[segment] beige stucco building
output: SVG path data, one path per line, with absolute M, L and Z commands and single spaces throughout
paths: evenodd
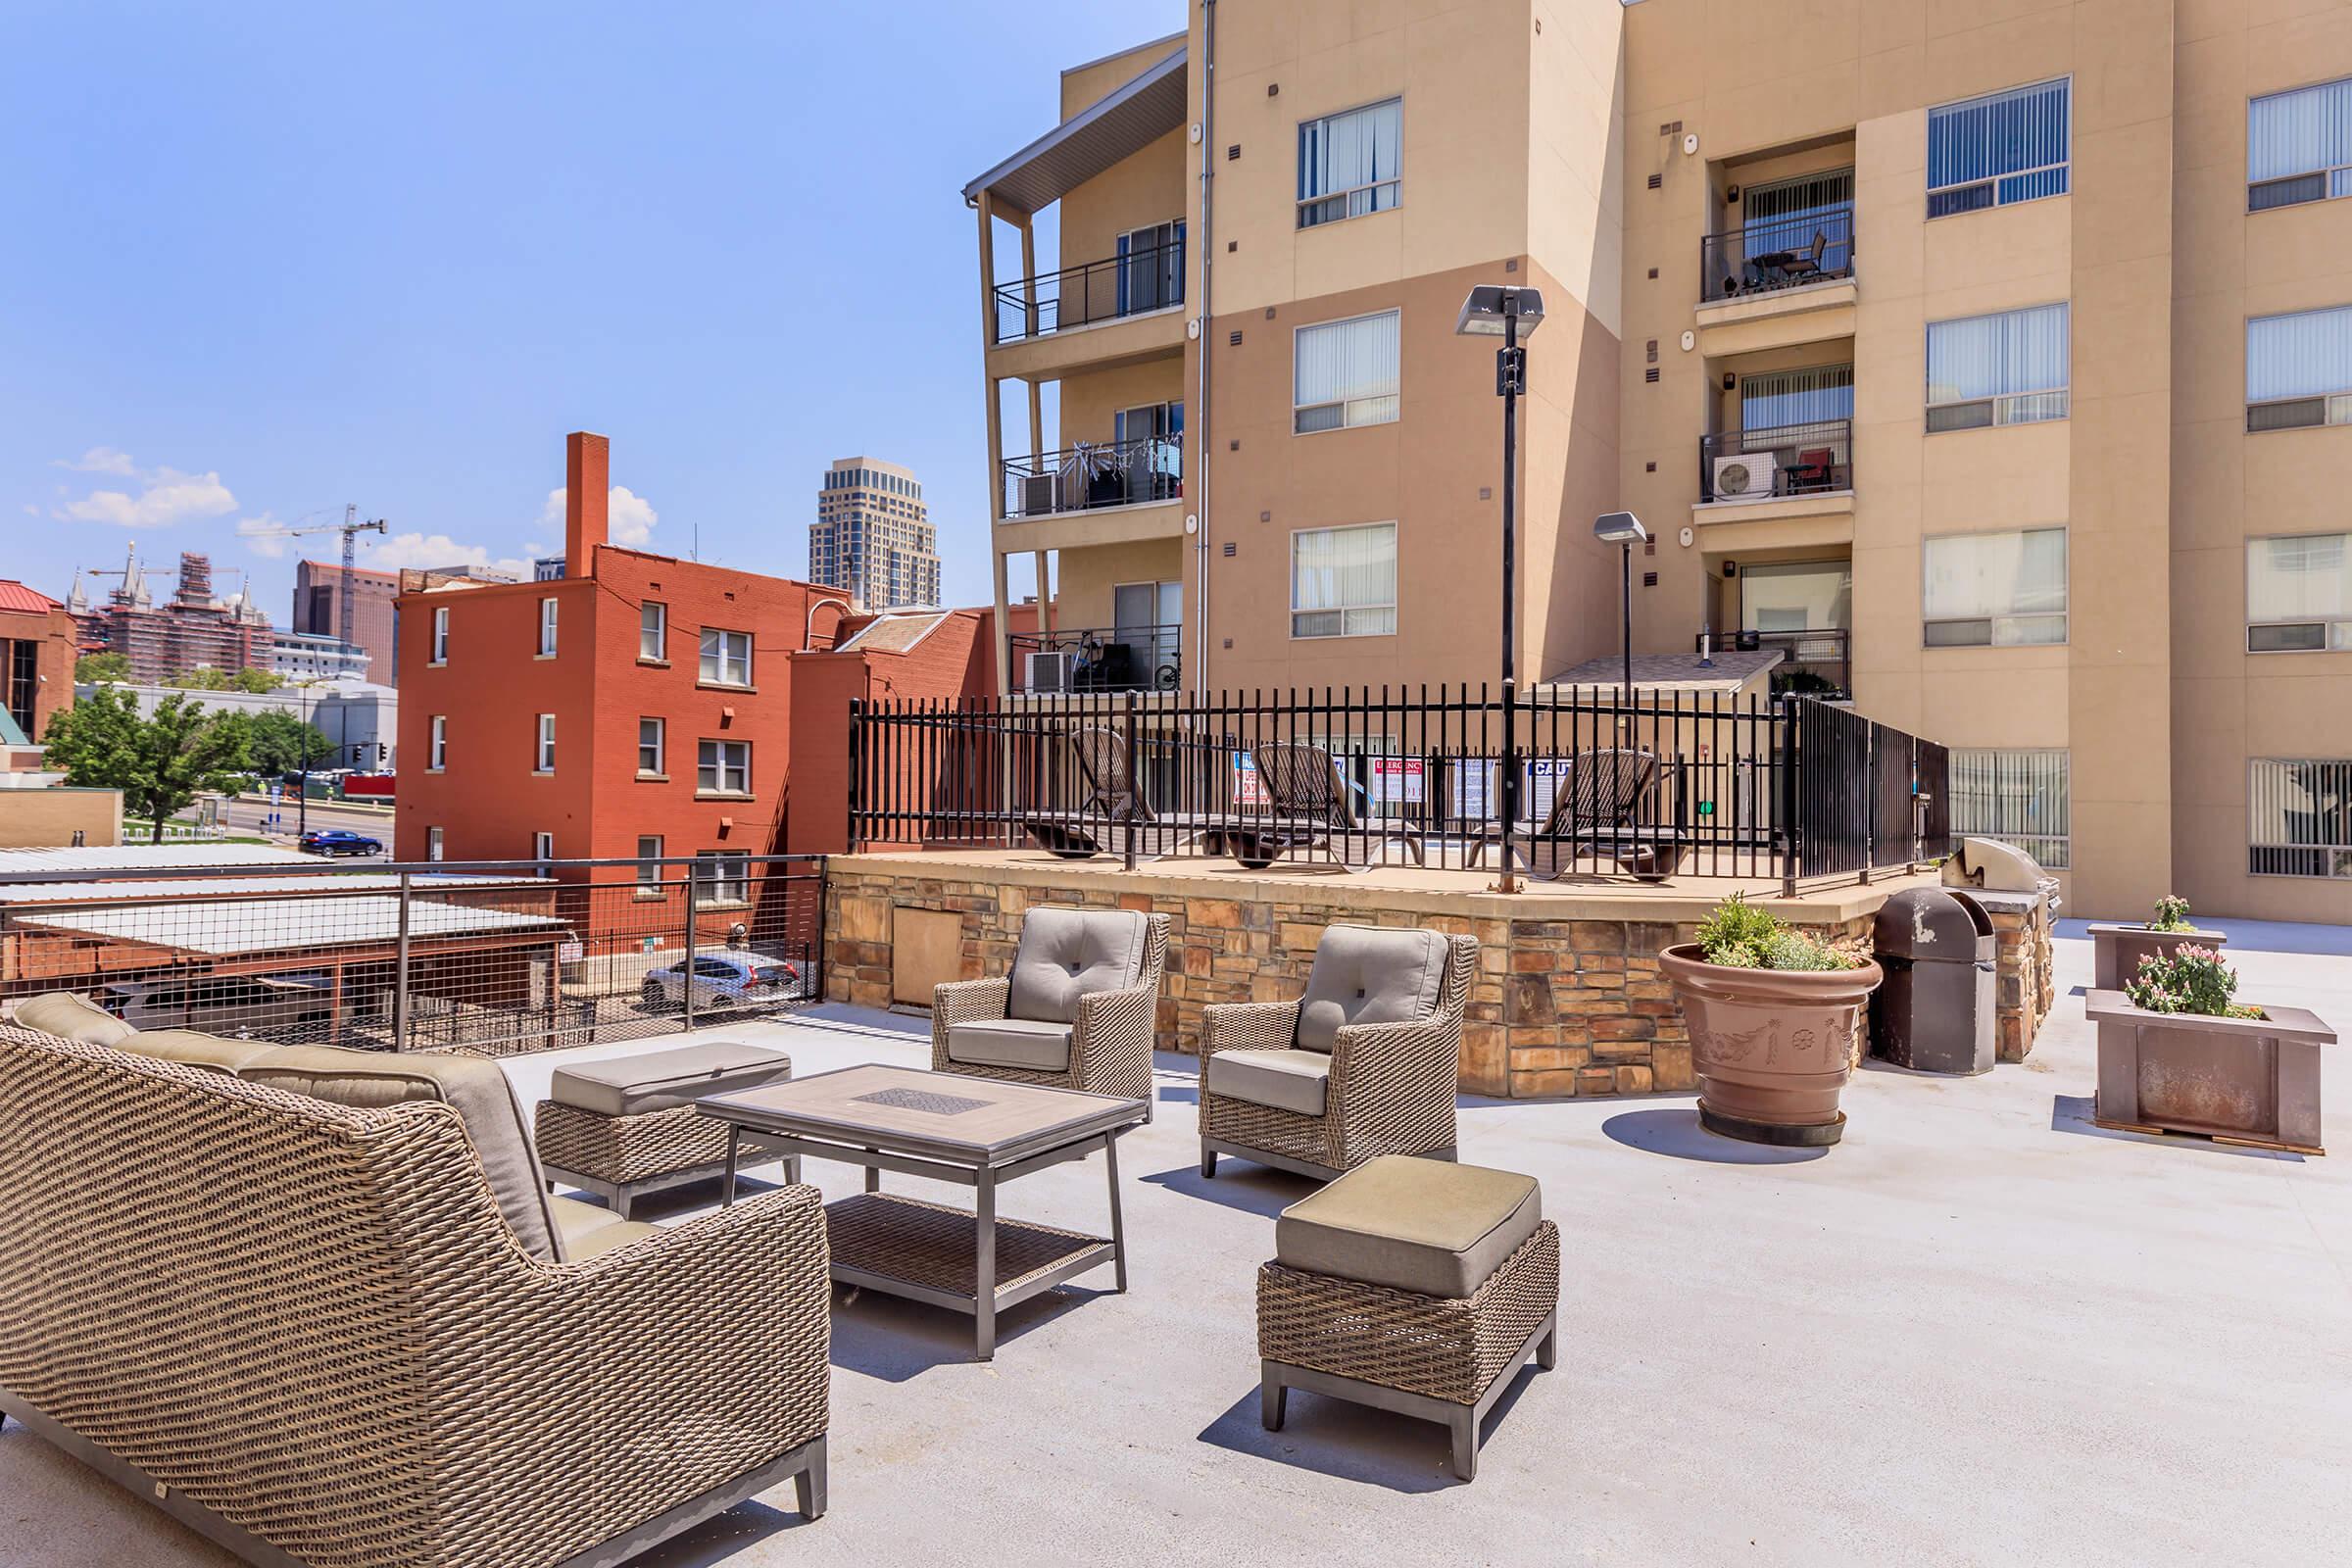
M 1519 668 L 1539 680 L 1615 647 L 1619 561 L 1590 537 L 1593 515 L 1622 506 L 1646 521 L 1632 616 L 1638 651 L 1691 652 L 1702 633 L 1781 651 L 1782 680 L 1952 746 L 1955 823 L 2018 839 L 2066 875 L 2073 913 L 2131 914 L 2175 888 L 2209 913 L 2352 920 L 2352 0 L 2279 7 L 2227 0 L 2017 0 L 1962 7 L 1904 0 L 1272 0 L 1191 7 L 1187 30 L 1063 73 L 1055 128 L 976 179 L 999 604 L 1054 579 L 1062 628 L 1099 628 L 1137 684 L 1237 688 L 1493 679 L 1498 657 L 1500 424 L 1491 342 L 1454 335 L 1473 283 L 1532 284 L 1544 298 L 1521 407 Z

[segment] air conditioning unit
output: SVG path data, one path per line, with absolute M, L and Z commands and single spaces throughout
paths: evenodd
M 1714 497 L 1718 500 L 1751 499 L 1770 496 L 1774 492 L 1777 464 L 1774 453 L 1764 452 L 1724 455 L 1715 457 L 1712 475 Z
M 1074 655 L 1065 651 L 1039 651 L 1026 654 L 1025 689 L 1034 693 L 1066 693 L 1072 689 Z

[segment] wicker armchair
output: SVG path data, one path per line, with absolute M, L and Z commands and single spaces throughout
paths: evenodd
M 942 984 L 934 989 L 933 1070 L 1141 1099 L 1151 1117 L 1152 1054 L 1170 924 L 1168 915 L 1042 906 L 1028 910 L 1011 975 Z
M 1454 1157 L 1459 1051 L 1465 1004 L 1476 973 L 1476 939 L 1423 931 L 1332 926 L 1322 937 L 1304 997 L 1298 1002 L 1204 1006 L 1199 1117 L 1202 1175 L 1213 1177 L 1219 1152 L 1328 1181 L 1384 1153 Z
M 11 1113 L 0 1167 L 0 1410 L 250 1562 L 361 1568 L 538 1568 L 580 1561 L 614 1562 L 791 1477 L 806 1514 L 822 1513 L 829 1381 L 828 1249 L 816 1191 L 790 1187 L 670 1228 L 629 1227 L 625 1244 L 534 1256 L 508 1221 L 458 1107 L 421 1100 L 362 1109 L 178 1061 L 0 1025 L 0 1098 Z

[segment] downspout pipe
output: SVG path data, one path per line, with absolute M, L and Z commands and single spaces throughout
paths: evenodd
M 1201 69 L 1203 117 L 1200 145 L 1200 214 L 1198 246 L 1201 274 L 1196 405 L 1192 421 L 1198 434 L 1197 494 L 1199 528 L 1194 541 L 1198 563 L 1195 619 L 1197 630 L 1192 665 L 1194 691 L 1204 696 L 1208 689 L 1210 537 L 1209 472 L 1212 450 L 1209 363 L 1212 317 L 1214 125 L 1216 0 L 1201 0 L 1203 34 Z

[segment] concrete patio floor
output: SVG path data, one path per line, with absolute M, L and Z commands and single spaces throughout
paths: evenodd
M 1866 1068 L 1849 1089 L 1847 1140 L 1830 1152 L 1759 1151 L 1699 1132 L 1690 1099 L 1463 1104 L 1463 1156 L 1537 1174 L 1564 1241 L 1560 1365 L 1525 1373 L 1489 1427 L 1474 1486 L 1451 1479 L 1443 1429 L 1297 1394 L 1283 1434 L 1259 1429 L 1250 1292 L 1278 1211 L 1310 1185 L 1228 1160 L 1214 1182 L 1198 1176 L 1192 1059 L 1161 1057 L 1158 1120 L 1121 1145 L 1133 1289 L 1110 1296 L 1106 1271 L 1006 1314 L 993 1364 L 970 1363 L 968 1318 L 865 1295 L 834 1313 L 831 1512 L 805 1527 L 784 1488 L 639 1560 L 654 1565 L 1143 1562 L 2114 1563 L 2221 1558 L 2276 1564 L 2342 1562 L 2352 1528 L 2352 1077 L 2339 1054 L 2328 1070 L 2330 1157 L 2310 1159 L 2092 1128 L 2092 1042 L 2082 1005 L 2090 949 L 2070 924 L 2060 940 L 2060 1001 L 2029 1063 L 1961 1081 Z M 228 1558 L 12 1424 L 0 1436 L 0 1564 L 67 1568 L 226 1563 Z M 2352 932 L 2229 922 L 2243 999 L 2303 1005 L 2352 1029 Z M 781 1025 L 706 1032 L 785 1047 L 802 1074 L 864 1060 L 928 1061 L 922 1020 L 829 1007 Z M 1046 1171 L 1004 1189 L 1003 1211 L 1081 1228 L 1102 1225 L 1102 1168 L 1096 1161 Z M 528 1102 L 559 1061 L 639 1046 L 526 1058 L 510 1065 Z M 856 1168 L 811 1165 L 830 1196 L 858 1191 Z

